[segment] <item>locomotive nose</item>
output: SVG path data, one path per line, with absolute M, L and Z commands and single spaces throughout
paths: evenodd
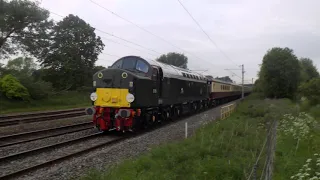
M 101 71 L 94 75 L 95 92 L 90 95 L 91 100 L 93 101 L 96 106 L 107 107 L 130 107 L 135 98 L 130 89 L 132 89 L 133 85 L 133 75 L 130 73 L 120 69 L 107 69 L 102 71 Z

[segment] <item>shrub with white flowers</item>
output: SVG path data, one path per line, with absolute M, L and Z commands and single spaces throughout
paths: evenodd
M 291 114 L 285 114 L 281 120 L 278 127 L 278 130 L 282 132 L 287 136 L 292 136 L 295 138 L 294 139 L 298 140 L 310 138 L 313 136 L 310 134 L 311 129 L 314 128 L 317 122 L 313 117 L 304 112 L 300 112 L 298 116 L 294 116 Z
M 306 163 L 300 168 L 299 173 L 295 174 L 296 175 L 291 176 L 291 179 L 296 180 L 320 180 L 320 154 L 314 154 L 314 157 L 306 160 Z

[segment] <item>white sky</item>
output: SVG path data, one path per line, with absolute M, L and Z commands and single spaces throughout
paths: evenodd
M 320 66 L 320 0 L 307 0 L 303 1 L 293 0 L 271 0 L 267 1 L 255 0 L 180 0 L 219 47 L 233 62 L 226 58 L 209 40 L 192 20 L 177 0 L 92 0 L 104 7 L 157 35 L 185 51 L 189 59 L 188 68 L 194 70 L 209 70 L 204 74 L 210 74 L 214 76 L 229 76 L 234 80 L 240 83 L 240 78 L 223 69 L 236 69 L 241 68 L 233 64 L 244 64 L 246 83 L 251 82 L 252 78 L 256 79 L 258 69 L 267 50 L 275 46 L 292 48 L 298 57 L 311 57 L 319 70 Z M 96 28 L 141 45 L 160 53 L 176 52 L 183 53 L 181 50 L 142 30 L 94 4 L 89 0 L 42 0 L 41 7 L 64 16 L 71 14 L 77 15 L 91 25 Z M 100 32 L 96 31 L 99 36 L 108 38 L 121 44 L 114 43 L 106 39 L 102 39 L 105 45 L 104 54 L 100 55 L 96 65 L 108 66 L 120 57 L 130 55 L 136 55 L 146 58 L 154 59 L 161 55 Z M 61 20 L 62 18 L 52 14 L 52 19 Z M 241 71 L 233 70 L 237 75 L 241 77 Z M 117 57 L 106 55 L 107 54 L 117 55 Z

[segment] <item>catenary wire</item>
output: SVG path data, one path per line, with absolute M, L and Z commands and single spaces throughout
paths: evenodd
M 214 44 L 219 51 L 229 60 L 236 65 L 238 65 L 228 57 L 219 47 L 212 39 L 204 30 L 197 21 L 186 8 L 182 3 L 180 0 L 177 0 L 179 3 L 188 14 L 197 25 L 207 37 L 210 41 L 210 42 Z
M 107 11 L 112 14 L 121 19 L 131 24 L 132 24 L 138 28 L 156 37 L 176 48 L 184 52 L 184 53 L 192 55 L 203 61 L 205 61 L 213 65 L 212 62 L 205 59 L 203 59 L 198 56 L 183 49 L 173 44 L 162 37 L 159 36 L 142 27 L 131 21 L 125 18 L 110 10 L 103 6 L 92 0 L 88 0 L 92 3 Z

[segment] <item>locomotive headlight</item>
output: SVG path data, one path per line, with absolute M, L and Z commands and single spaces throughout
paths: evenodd
M 133 102 L 135 98 L 134 95 L 129 93 L 130 94 L 127 94 L 126 98 L 127 102 L 131 103 L 132 102 Z
M 92 101 L 96 101 L 97 99 L 97 95 L 94 91 L 92 94 L 91 92 L 90 98 Z

